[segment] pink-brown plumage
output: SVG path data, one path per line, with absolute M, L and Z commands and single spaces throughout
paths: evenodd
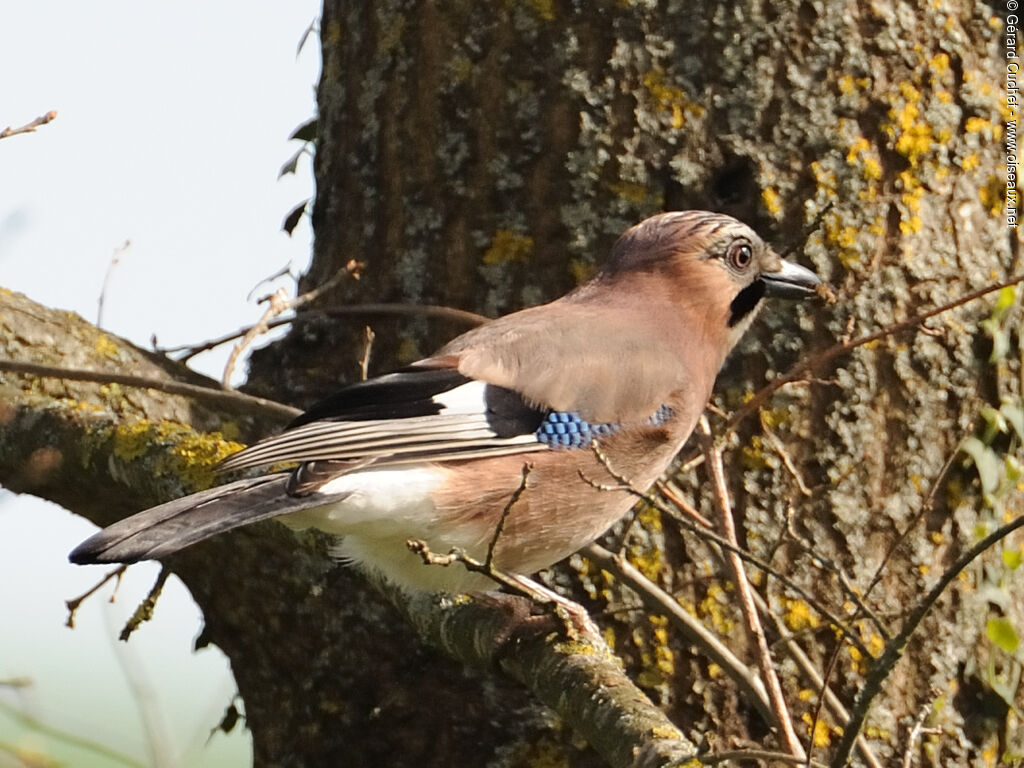
M 339 555 L 409 588 L 459 590 L 486 588 L 487 580 L 456 565 L 446 568 L 425 565 L 405 547 L 408 539 L 422 539 L 438 554 L 457 547 L 482 560 L 493 542 L 496 567 L 521 575 L 549 566 L 596 538 L 633 506 L 636 497 L 614 475 L 645 491 L 666 469 L 691 432 L 707 400 L 724 359 L 756 314 L 765 295 L 806 297 L 818 281 L 811 272 L 782 260 L 746 226 L 726 215 L 694 211 L 655 216 L 628 230 L 617 243 L 608 266 L 590 281 L 558 300 L 492 321 L 450 342 L 436 355 L 399 372 L 350 387 L 315 407 L 286 430 L 228 459 L 225 468 L 239 469 L 285 461 L 301 462 L 293 475 L 237 481 L 218 490 L 170 502 L 121 522 L 91 538 L 71 554 L 75 562 L 131 561 L 164 555 L 221 531 L 274 515 L 293 528 L 312 526 L 340 535 Z

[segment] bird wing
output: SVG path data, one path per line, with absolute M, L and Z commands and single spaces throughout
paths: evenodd
M 462 335 L 420 365 L 450 365 L 468 377 L 521 393 L 526 401 L 557 411 L 576 412 L 591 422 L 635 422 L 651 416 L 676 391 L 693 386 L 691 366 L 682 365 L 680 351 L 691 347 L 699 329 L 683 327 L 678 317 L 655 298 L 641 308 L 632 296 L 630 304 L 613 295 L 600 302 L 575 300 L 572 293 L 565 299 L 503 317 Z
M 467 377 L 450 367 L 414 367 L 352 385 L 316 405 L 292 422 L 284 432 L 259 442 L 227 458 L 219 469 L 228 470 L 290 462 L 328 462 L 334 474 L 364 467 L 471 458 L 546 449 L 536 434 L 547 410 L 530 405 L 515 392 Z
M 657 328 L 636 323 L 636 306 L 602 303 L 599 313 L 592 304 L 559 301 L 497 319 L 454 340 L 436 355 L 397 372 L 355 384 L 315 405 L 280 433 L 227 458 L 220 467 L 225 470 L 292 462 L 321 464 L 304 468 L 305 474 L 342 473 L 364 468 L 427 461 L 447 461 L 566 447 L 583 447 L 604 428 L 655 418 L 672 393 L 687 385 L 686 372 L 681 370 L 672 335 L 679 324 L 652 307 Z M 566 422 L 548 424 L 548 434 L 539 429 L 547 418 L 572 417 Z

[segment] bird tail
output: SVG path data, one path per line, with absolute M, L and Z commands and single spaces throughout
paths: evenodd
M 278 473 L 254 478 L 247 478 L 177 499 L 144 511 L 111 525 L 80 544 L 69 556 L 70 562 L 78 564 L 111 563 L 130 563 L 142 560 L 161 558 L 216 534 L 265 519 L 324 504 L 325 497 L 294 497 L 287 494 L 286 489 L 289 473 Z

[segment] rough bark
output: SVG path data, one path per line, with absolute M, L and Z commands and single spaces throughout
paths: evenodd
M 590 272 L 625 226 L 661 209 L 700 207 L 731 212 L 834 282 L 836 304 L 771 310 L 723 371 L 716 402 L 731 411 L 770 376 L 844 337 L 874 330 L 1020 269 L 1017 241 L 1002 222 L 1002 37 L 999 19 L 981 2 L 739 2 L 583 3 L 537 0 L 501 4 L 326 0 L 321 29 L 324 61 L 316 158 L 315 260 L 303 286 L 323 285 L 350 257 L 367 262 L 362 278 L 328 293 L 319 306 L 366 300 L 440 303 L 495 314 L 558 295 Z M 1021 403 L 1020 308 L 1013 304 L 986 330 L 993 304 L 975 304 L 832 362 L 812 381 L 780 390 L 761 414 L 731 434 L 732 492 L 743 542 L 855 626 L 868 648 L 882 650 L 882 633 L 854 612 L 837 572 L 862 593 L 900 532 L 909 530 L 865 602 L 892 630 L 947 564 L 1004 516 L 1019 514 L 1020 496 L 984 501 L 976 470 L 960 457 L 924 507 L 943 466 L 964 438 L 977 432 L 1000 460 L 1020 446 L 1013 434 L 985 434 L 985 407 Z M 594 754 L 576 749 L 565 727 L 493 676 L 466 672 L 422 648 L 391 611 L 344 570 L 269 527 L 198 547 L 175 562 L 207 615 L 209 632 L 232 658 L 261 764 L 593 765 Z M 1000 754 L 1024 751 L 1009 702 L 1024 708 L 1024 690 L 1008 686 L 1020 664 L 986 636 L 986 621 L 1002 617 L 1024 632 L 1021 571 L 1011 567 L 1020 539 L 988 555 L 940 601 L 883 688 L 866 730 L 881 758 L 894 763 L 912 746 L 921 765 L 990 765 Z M 578 558 L 551 578 L 596 609 L 608 608 L 607 634 L 634 678 L 687 731 L 776 745 L 762 718 L 659 615 L 633 610 L 638 603 L 590 562 Z M 741 658 L 749 654 L 724 568 L 706 544 L 647 507 L 626 542 L 634 563 L 728 640 Z M 353 377 L 362 349 L 360 325 L 303 321 L 287 339 L 254 356 L 252 390 L 303 404 Z M 844 645 L 807 602 L 769 576 L 755 582 L 784 629 L 795 633 L 819 669 L 839 649 L 832 680 L 841 698 L 852 701 L 870 662 Z M 412 360 L 460 329 L 428 320 L 375 321 L 374 369 Z M 779 664 L 794 716 L 810 727 L 816 695 L 779 650 Z M 817 756 L 825 757 L 839 730 L 827 718 L 816 730 Z M 939 732 L 909 743 L 909 729 L 923 710 Z M 123 507 L 78 508 L 100 521 L 137 505 L 127 488 Z M 707 513 L 699 470 L 678 479 Z M 803 495 L 783 453 L 811 492 Z M 1010 343 L 993 361 L 993 338 Z M 267 631 L 285 641 L 266 648 Z M 21 415 L 3 429 L 24 429 Z

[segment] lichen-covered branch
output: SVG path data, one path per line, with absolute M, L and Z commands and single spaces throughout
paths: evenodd
M 679 765 L 696 756 L 696 748 L 626 675 L 621 662 L 598 637 L 568 639 L 555 627 L 545 633 L 525 632 L 509 637 L 510 613 L 485 604 L 456 602 L 435 596 L 422 595 L 403 601 L 404 610 L 421 635 L 450 655 L 473 665 L 495 666 L 520 682 L 591 744 L 611 766 L 655 767 Z

